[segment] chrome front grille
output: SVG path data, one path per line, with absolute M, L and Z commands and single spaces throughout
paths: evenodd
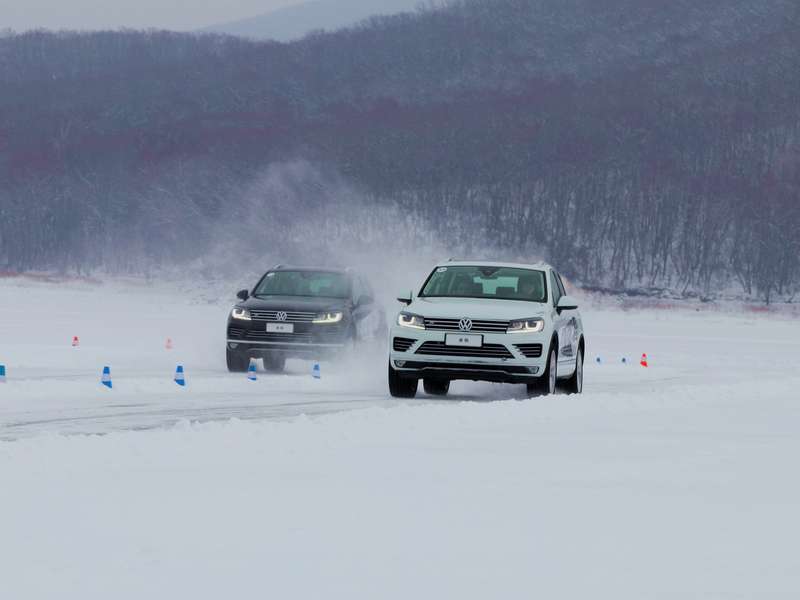
M 542 352 L 543 348 L 542 344 L 519 344 L 514 347 L 527 358 L 538 358 L 542 356 Z
M 481 347 L 451 346 L 446 345 L 444 342 L 428 341 L 423 344 L 414 354 L 429 355 L 454 356 L 512 359 L 515 357 L 512 354 L 504 345 L 498 344 L 486 344 Z
M 304 343 L 312 343 L 312 334 L 308 333 L 301 333 L 291 334 L 267 332 L 255 331 L 252 330 L 247 332 L 246 338 L 249 340 L 275 342 Z
M 250 312 L 252 320 L 257 321 L 263 321 L 276 322 L 280 321 L 290 323 L 312 323 L 316 317 L 317 313 L 311 312 L 289 311 L 265 310 L 251 309 Z M 286 318 L 282 320 L 277 317 L 279 312 L 285 313 Z
M 484 333 L 506 333 L 509 325 L 509 321 L 480 320 L 471 319 L 472 326 L 469 332 Z M 431 330 L 454 331 L 461 331 L 460 326 L 461 319 L 435 318 L 424 318 L 425 328 Z

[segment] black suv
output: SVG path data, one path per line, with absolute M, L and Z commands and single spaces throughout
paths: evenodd
M 270 371 L 282 372 L 287 357 L 301 357 L 313 359 L 329 356 L 349 345 L 362 340 L 384 337 L 386 330 L 385 314 L 376 304 L 372 290 L 366 279 L 350 269 L 337 269 L 283 266 L 279 265 L 267 272 L 251 291 L 243 290 L 237 294 L 241 301 L 232 310 L 228 319 L 226 352 L 228 369 L 234 373 L 247 370 L 251 358 L 263 358 L 265 368 Z

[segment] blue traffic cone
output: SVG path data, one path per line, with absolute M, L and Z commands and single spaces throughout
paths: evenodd
M 321 379 L 321 367 L 319 362 L 315 362 L 312 369 L 312 375 L 314 379 Z
M 181 365 L 177 366 L 174 378 L 175 383 L 180 386 L 185 386 L 186 384 L 184 371 L 184 367 Z
M 251 381 L 255 381 L 257 380 L 256 371 L 256 364 L 254 359 L 250 359 L 250 361 L 248 369 L 248 379 Z
M 5 383 L 6 381 L 6 369 L 5 365 L 0 365 L 0 383 Z
M 113 388 L 110 371 L 110 367 L 104 366 L 101 380 L 101 384 L 111 389 Z

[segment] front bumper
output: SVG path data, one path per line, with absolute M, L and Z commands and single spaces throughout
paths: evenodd
M 487 351 L 453 348 L 445 345 L 447 331 L 421 330 L 396 326 L 391 329 L 389 344 L 389 357 L 391 365 L 401 377 L 452 380 L 463 380 L 514 383 L 531 383 L 543 375 L 546 364 L 546 336 L 544 332 L 529 334 L 483 333 L 483 349 L 492 348 L 495 354 L 505 357 L 478 356 Z M 414 341 L 406 351 L 398 350 L 395 344 L 395 338 Z M 537 346 L 540 354 L 535 356 Z
M 341 324 L 333 325 L 295 324 L 295 333 L 289 334 L 268 333 L 264 322 L 257 321 L 249 322 L 229 321 L 227 329 L 226 345 L 229 349 L 245 352 L 251 355 L 278 354 L 291 357 L 304 357 L 313 358 L 333 355 L 345 348 L 349 341 L 347 328 Z

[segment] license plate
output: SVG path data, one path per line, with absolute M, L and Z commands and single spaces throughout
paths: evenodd
M 446 334 L 445 344 L 449 346 L 478 347 L 482 347 L 483 343 L 483 335 L 463 334 Z
M 290 334 L 294 333 L 294 325 L 290 323 L 266 323 L 266 331 L 270 333 L 285 333 Z

